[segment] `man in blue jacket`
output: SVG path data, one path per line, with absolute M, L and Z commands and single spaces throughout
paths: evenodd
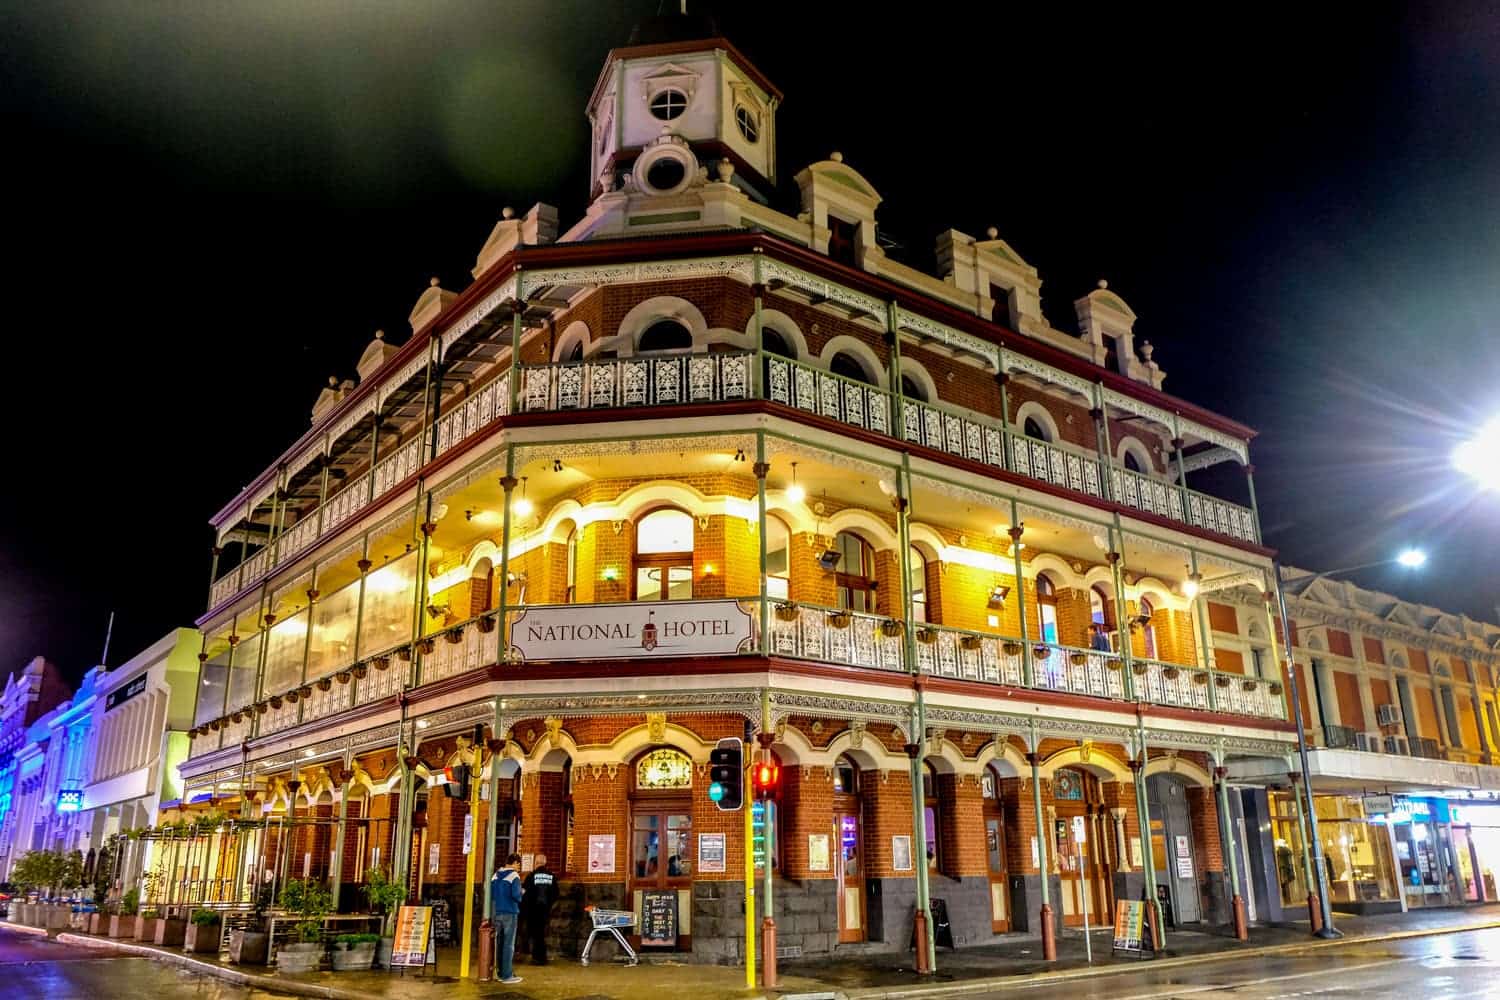
M 518 853 L 512 853 L 507 857 L 505 865 L 494 872 L 489 887 L 495 937 L 495 949 L 499 970 L 499 982 L 510 985 L 521 983 L 523 978 L 513 975 L 513 958 L 518 918 L 523 893 L 519 867 L 522 859 Z

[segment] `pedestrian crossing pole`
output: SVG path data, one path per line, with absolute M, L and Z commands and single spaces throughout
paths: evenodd
M 747 803 L 741 805 L 744 815 L 744 877 L 745 899 L 745 949 L 746 988 L 754 989 L 756 984 L 755 924 L 756 906 L 753 817 L 753 807 Z M 742 783 L 742 789 L 751 789 L 751 761 L 747 755 L 745 773 Z
M 465 819 L 467 830 L 465 840 L 466 862 L 464 905 L 460 966 L 460 979 L 471 978 L 470 963 L 476 861 L 479 854 L 475 840 L 480 799 L 480 779 L 483 726 L 475 725 L 473 737 L 473 761 L 469 786 L 468 813 Z

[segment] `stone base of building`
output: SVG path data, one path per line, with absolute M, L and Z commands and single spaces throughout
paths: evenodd
M 1041 875 L 1024 875 L 1010 877 L 1010 906 L 1012 931 L 1021 932 L 1040 938 L 1041 934 L 1040 914 L 1042 902 L 1041 891 Z M 1049 898 L 1052 903 L 1056 934 L 1060 937 L 1063 929 L 1062 886 L 1060 877 L 1053 875 L 1049 877 Z

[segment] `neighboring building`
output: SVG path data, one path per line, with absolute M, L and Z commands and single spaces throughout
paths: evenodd
M 1296 669 L 1322 842 L 1329 861 L 1331 900 L 1339 909 L 1379 910 L 1500 900 L 1500 715 L 1496 682 L 1500 672 L 1500 628 L 1288 566 L 1282 576 L 1292 621 Z M 1249 592 L 1215 593 L 1207 606 L 1220 664 L 1231 654 L 1247 661 L 1269 660 L 1272 655 L 1263 617 Z M 1278 849 L 1295 850 L 1296 811 L 1288 790 L 1271 792 L 1270 817 Z M 1286 762 L 1246 760 L 1231 766 L 1234 777 L 1290 787 Z M 1282 904 L 1299 905 L 1306 897 L 1305 867 L 1300 864 L 1281 870 Z
M 33 726 L 33 741 L 39 746 L 46 746 L 42 777 L 32 819 L 38 833 L 32 847 L 48 850 L 89 852 L 88 825 L 80 820 L 80 811 L 83 807 L 83 788 L 89 773 L 91 736 L 94 726 L 96 691 L 102 668 L 95 668 L 86 673 L 73 697 L 60 705 Z
M 1162 391 L 1164 376 L 1123 297 L 1103 284 L 1074 301 L 1078 333 L 1055 328 L 1041 310 L 1038 271 L 997 236 L 940 235 L 935 276 L 892 260 L 877 238 L 875 187 L 836 154 L 797 173 L 800 206 L 773 208 L 778 92 L 745 56 L 700 21 L 667 17 L 609 56 L 589 105 L 594 189 L 587 214 L 562 233 L 550 206 L 501 217 L 460 293 L 433 284 L 416 302 L 404 346 L 375 338 L 348 379 L 322 391 L 308 431 L 213 519 L 218 536 L 182 811 L 224 808 L 267 823 L 207 842 L 205 868 L 243 900 L 255 883 L 306 875 L 350 889 L 372 868 L 393 866 L 419 896 L 460 898 L 466 804 L 436 793 L 444 766 L 470 759 L 474 727 L 493 740 L 476 850 L 542 852 L 588 902 L 675 912 L 674 941 L 700 961 L 737 957 L 744 860 L 743 818 L 709 801 L 706 761 L 719 739 L 763 733 L 783 767 L 772 853 L 782 946 L 809 956 L 865 940 L 904 950 L 922 893 L 943 897 L 960 946 L 1008 929 L 1038 932 L 1043 897 L 1069 926 L 1156 885 L 1178 922 L 1227 921 L 1231 895 L 1251 893 L 1255 795 L 1225 793 L 1224 765 L 1295 751 L 1276 656 L 1216 659 L 1200 580 L 1232 580 L 1273 591 L 1271 552 L 1260 544 L 1247 456 L 1251 429 Z M 1190 490 L 1188 474 L 1224 461 L 1244 468 L 1248 506 Z
M 30 819 L 36 789 L 32 787 L 42 763 L 35 746 L 29 746 L 28 732 L 37 721 L 69 695 L 68 688 L 57 667 L 42 657 L 36 657 L 20 670 L 8 676 L 0 703 L 0 882 L 5 879 L 15 858 L 30 848 L 33 832 Z M 21 771 L 24 762 L 26 772 L 24 781 Z
M 175 802 L 182 794 L 177 766 L 188 756 L 187 731 L 192 728 L 200 667 L 201 636 L 195 629 L 178 627 L 124 663 L 99 674 L 93 683 L 92 728 L 88 767 L 84 773 L 78 822 L 90 866 L 111 835 L 155 825 L 162 802 Z

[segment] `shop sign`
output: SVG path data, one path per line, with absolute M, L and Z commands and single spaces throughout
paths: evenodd
M 147 685 L 148 675 L 143 673 L 123 686 L 110 693 L 106 699 L 106 712 L 144 692 Z
M 510 628 L 512 649 L 521 659 L 548 661 L 591 659 L 618 659 L 657 656 L 729 655 L 753 648 L 752 610 L 734 599 L 710 601 L 670 601 L 578 606 L 573 605 L 530 608 L 520 613 Z
M 1367 817 L 1382 816 L 1395 811 L 1394 796 L 1387 795 L 1364 795 L 1363 800 L 1363 808 Z
M 432 906 L 402 906 L 398 914 L 390 962 L 391 967 L 421 967 L 426 963 L 432 922 Z
M 79 789 L 64 789 L 59 791 L 55 808 L 58 813 L 81 811 L 83 802 L 83 791 Z

